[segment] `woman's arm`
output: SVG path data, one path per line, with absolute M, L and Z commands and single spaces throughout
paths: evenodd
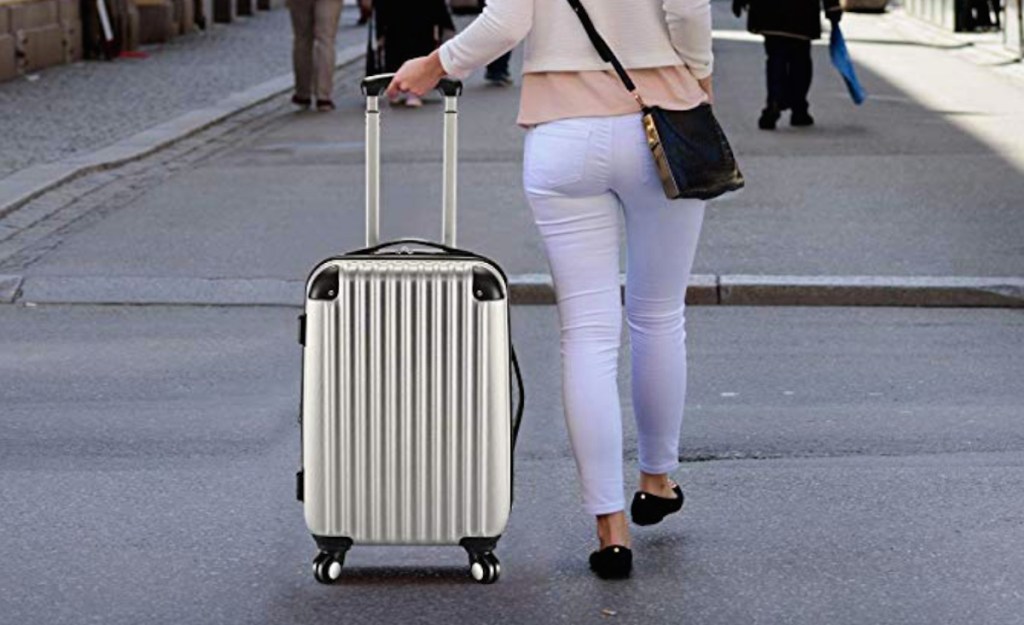
M 713 65 L 712 40 L 712 24 L 710 0 L 663 0 L 663 6 L 672 43 L 677 53 L 693 75 L 699 79 L 704 79 L 712 75 Z
M 464 31 L 440 47 L 440 60 L 447 74 L 452 77 L 462 79 L 466 77 L 475 69 L 485 65 L 513 48 L 526 37 L 532 27 L 534 0 L 488 0 L 483 11 Z
M 431 90 L 445 74 L 460 79 L 465 78 L 476 68 L 487 64 L 513 48 L 528 34 L 532 26 L 533 14 L 533 0 L 489 0 L 482 13 L 462 32 L 429 55 L 409 60 L 402 65 L 386 91 L 392 97 L 401 91 L 422 95 Z

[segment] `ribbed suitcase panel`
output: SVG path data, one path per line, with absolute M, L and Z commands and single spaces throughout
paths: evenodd
M 499 536 L 508 517 L 511 492 L 510 454 L 511 440 L 507 339 L 507 304 L 503 301 L 480 302 L 472 296 L 474 261 L 340 260 L 339 296 L 332 302 L 308 301 L 304 388 L 304 457 L 307 524 L 315 535 L 348 537 L 359 543 L 404 544 L 455 544 L 464 536 Z

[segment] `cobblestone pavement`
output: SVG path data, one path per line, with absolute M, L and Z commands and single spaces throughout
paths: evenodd
M 85 228 L 124 206 L 183 168 L 192 167 L 207 158 L 237 145 L 241 141 L 257 135 L 265 128 L 279 122 L 289 106 L 283 96 L 251 109 L 143 159 L 109 170 L 95 172 L 77 179 L 30 202 L 13 214 L 0 220 L 0 269 L 27 265 L 56 246 L 69 234 Z
M 57 246 L 67 237 L 86 228 L 125 206 L 177 173 L 195 167 L 201 162 L 237 148 L 244 143 L 256 141 L 264 134 L 287 123 L 295 115 L 318 115 L 314 113 L 295 113 L 286 95 L 282 95 L 254 107 L 146 157 L 117 168 L 90 173 L 37 198 L 10 215 L 0 218 L 0 272 L 21 270 Z M 353 93 L 356 89 L 364 68 L 359 62 L 340 68 L 335 75 L 335 93 Z
M 165 45 L 144 47 L 150 56 L 144 60 L 124 59 L 111 63 L 92 61 L 47 69 L 31 79 L 21 78 L 0 85 L 0 179 L 26 167 L 92 151 L 194 109 L 213 104 L 224 97 L 290 71 L 290 25 L 287 9 L 278 9 L 226 25 L 217 25 L 211 30 L 180 37 Z M 338 48 L 361 41 L 365 34 L 364 28 L 354 26 L 357 14 L 355 7 L 345 7 L 338 36 Z

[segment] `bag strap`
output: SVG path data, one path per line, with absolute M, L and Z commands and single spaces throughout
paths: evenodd
M 649 109 L 641 97 L 637 92 L 636 86 L 619 60 L 595 27 L 588 13 L 580 0 L 566 0 L 579 19 L 591 42 L 602 60 L 611 64 L 622 83 L 645 112 Z

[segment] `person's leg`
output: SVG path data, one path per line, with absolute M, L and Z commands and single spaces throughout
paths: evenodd
M 613 188 L 622 200 L 625 217 L 627 256 L 625 307 L 631 346 L 632 395 L 637 431 L 639 467 L 648 482 L 662 482 L 679 466 L 678 451 L 686 391 L 685 296 L 701 230 L 706 202 L 698 200 L 670 200 L 665 196 L 640 122 L 629 117 L 619 118 L 615 137 L 616 172 L 623 172 L 613 181 Z M 671 497 L 669 486 L 661 491 L 652 493 Z
M 509 51 L 496 59 L 486 66 L 485 79 L 491 82 L 505 85 L 512 83 L 509 70 L 509 64 L 512 51 Z
M 331 103 L 333 88 L 333 79 L 336 53 L 335 48 L 335 42 L 342 5 L 342 0 L 315 0 L 315 59 L 316 73 L 315 96 L 319 102 Z
M 368 23 L 373 14 L 373 5 L 372 0 L 358 0 L 359 16 L 357 21 L 357 25 L 363 25 Z
M 792 83 L 792 55 L 791 38 L 783 36 L 777 37 L 777 52 L 780 67 L 779 72 L 779 80 L 777 92 L 777 103 L 780 111 L 785 111 L 790 109 L 792 103 L 791 99 Z
M 293 31 L 293 50 L 292 57 L 295 80 L 294 94 L 297 99 L 307 100 L 311 97 L 313 65 L 313 32 L 314 6 L 315 0 L 287 0 Z
M 990 11 L 990 4 L 993 0 L 972 0 L 974 11 L 974 22 L 973 26 L 977 28 L 991 28 L 993 24 Z
M 782 107 L 782 102 L 784 95 L 787 71 L 783 38 L 771 35 L 765 35 L 764 45 L 766 56 L 766 80 L 767 92 L 766 105 L 759 120 L 759 128 L 766 130 L 774 129 Z
M 789 99 L 792 110 L 792 120 L 795 125 L 811 125 L 813 121 L 809 114 L 809 108 L 808 95 L 812 80 L 813 69 L 811 53 L 811 44 L 809 40 L 793 38 L 788 42 L 790 51 L 790 72 Z
M 618 232 L 619 201 L 603 181 L 610 157 L 602 145 L 602 121 L 584 118 L 543 124 L 527 134 L 524 158 L 524 188 L 543 240 L 555 288 L 560 327 L 564 409 L 569 438 L 581 483 L 585 511 L 595 515 L 623 512 L 625 505 L 623 490 L 621 414 L 617 382 L 617 362 L 621 328 Z M 594 121 L 593 132 L 587 127 Z

